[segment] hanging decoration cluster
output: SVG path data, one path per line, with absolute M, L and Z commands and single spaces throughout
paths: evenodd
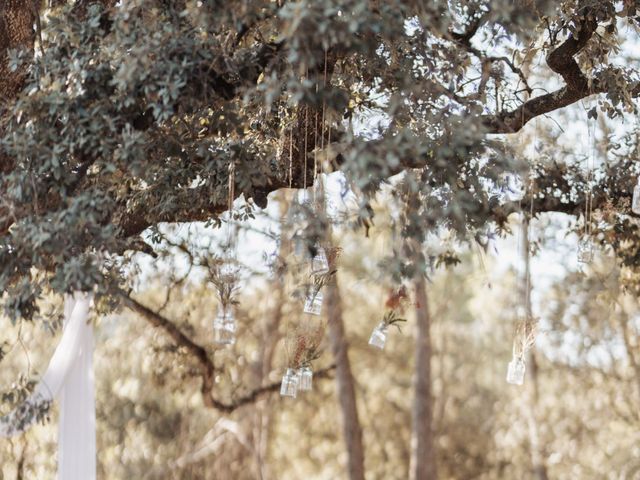
M 592 213 L 593 196 L 592 173 L 594 165 L 595 135 L 595 125 L 591 121 L 588 126 L 588 134 L 589 138 L 590 152 L 587 158 L 587 171 L 586 180 L 585 203 L 583 231 L 581 240 L 579 241 L 577 258 L 579 263 L 584 264 L 588 264 L 593 261 L 595 250 L 592 238 Z
M 408 299 L 406 287 L 403 285 L 395 292 L 390 295 L 385 304 L 386 309 L 382 319 L 372 332 L 368 343 L 373 347 L 380 349 L 384 348 L 387 338 L 387 334 L 390 326 L 395 326 L 400 331 L 399 324 L 407 321 L 400 316 L 404 310 L 404 305 Z
M 506 380 L 509 384 L 518 385 L 523 385 L 525 373 L 525 357 L 527 352 L 535 345 L 537 329 L 537 322 L 533 315 L 531 305 L 530 258 L 530 221 L 532 217 L 532 211 L 529 218 L 523 217 L 522 234 L 523 234 L 522 245 L 522 252 L 524 268 L 523 277 L 523 284 L 521 289 L 519 289 L 522 293 L 524 308 L 517 308 L 522 313 L 516 324 L 512 350 L 512 359 L 508 364 Z
M 288 361 L 288 366 L 282 379 L 280 393 L 283 396 L 296 397 L 298 392 L 312 390 L 313 375 L 312 362 L 318 359 L 320 355 L 320 344 L 324 335 L 324 325 L 320 324 L 314 328 L 307 328 L 304 326 L 297 331 L 294 336 L 294 350 Z
M 320 344 L 324 336 L 325 326 L 322 320 L 322 314 L 324 299 L 323 289 L 336 273 L 337 262 L 341 249 L 327 246 L 318 242 L 311 249 L 309 280 L 305 288 L 302 322 L 287 341 L 287 368 L 282 379 L 280 395 L 296 398 L 298 391 L 308 391 L 312 389 L 313 375 L 312 362 L 320 356 Z M 310 120 L 308 105 L 304 110 L 303 181 L 305 197 L 303 201 L 303 211 L 314 219 L 325 217 L 325 203 L 323 181 L 321 177 L 321 166 L 318 161 L 318 151 L 325 155 L 325 142 L 326 105 L 323 99 L 321 120 L 316 110 L 313 122 L 313 135 L 311 139 L 313 143 L 313 180 L 312 201 L 307 196 L 307 154 L 311 136 L 308 128 Z M 289 142 L 290 154 L 289 174 L 291 179 L 292 167 L 293 136 L 291 133 Z M 325 51 L 323 86 L 326 90 L 327 80 L 327 55 Z M 302 242 L 298 242 L 296 250 L 303 254 L 309 249 L 302 248 Z M 329 121 L 328 137 L 330 142 L 331 129 Z M 319 144 L 318 133 L 319 125 L 321 129 Z M 318 94 L 318 82 L 316 82 L 316 94 Z
M 288 355 L 287 368 L 283 376 L 280 392 L 282 396 L 296 397 L 299 391 L 308 391 L 312 389 L 313 370 L 312 363 L 320 357 L 320 348 L 325 330 L 325 324 L 322 319 L 323 295 L 322 289 L 332 280 L 336 272 L 337 260 L 341 252 L 341 248 L 316 246 L 315 254 L 311 257 L 309 279 L 303 309 L 303 317 L 300 325 L 293 331 L 292 338 L 287 341 L 288 346 L 287 351 Z
M 508 384 L 523 386 L 526 368 L 525 361 L 526 353 L 535 345 L 537 329 L 537 322 L 533 315 L 531 303 L 531 280 L 530 263 L 531 247 L 530 243 L 531 235 L 531 223 L 534 217 L 535 185 L 532 168 L 529 173 L 528 189 L 530 202 L 528 211 L 521 209 L 522 220 L 521 233 L 521 238 L 518 244 L 522 258 L 523 270 L 520 276 L 522 286 L 516 290 L 522 295 L 517 296 L 517 305 L 521 301 L 523 305 L 516 309 L 519 314 L 515 329 L 512 350 L 512 358 L 507 367 L 506 380 Z M 537 156 L 537 120 L 533 141 L 533 154 Z M 534 163 L 538 160 L 534 156 Z
M 219 345 L 231 345 L 235 343 L 236 335 L 235 307 L 238 303 L 235 297 L 238 290 L 239 274 L 237 258 L 237 230 L 232 227 L 233 215 L 233 204 L 235 196 L 235 165 L 233 161 L 229 166 L 228 185 L 228 209 L 227 236 L 224 255 L 222 260 L 211 266 L 211 280 L 218 294 L 218 311 L 213 323 L 214 337 L 215 343 Z

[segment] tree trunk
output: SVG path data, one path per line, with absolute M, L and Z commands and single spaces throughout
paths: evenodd
M 262 337 L 259 348 L 258 360 L 254 366 L 255 384 L 259 386 L 265 386 L 273 367 L 273 359 L 281 336 L 279 329 L 282 319 L 286 296 L 284 279 L 278 276 L 272 280 L 274 303 L 273 308 L 266 322 L 261 328 Z M 268 459 L 272 428 L 272 410 L 273 398 L 269 396 L 256 403 L 253 424 L 253 434 L 254 450 L 256 458 L 256 479 L 261 480 L 269 480 L 273 477 Z M 280 208 L 280 225 L 281 231 L 286 232 L 286 216 L 290 205 L 286 195 L 283 191 L 277 198 Z M 278 258 L 287 258 L 291 252 L 291 247 L 287 235 L 283 234 L 280 239 L 280 244 L 278 254 Z
M 279 330 L 285 300 L 284 287 L 277 279 L 274 283 L 275 305 L 264 326 L 261 327 L 263 336 L 259 349 L 259 359 L 254 366 L 255 382 L 256 386 L 265 386 L 273 366 L 273 357 L 280 337 Z M 273 397 L 269 396 L 256 403 L 253 414 L 252 428 L 253 449 L 256 462 L 256 480 L 267 480 L 273 477 L 268 460 L 271 433 Z
M 348 456 L 348 471 L 350 480 L 364 480 L 364 453 L 361 427 L 357 409 L 354 378 L 351 369 L 348 353 L 348 346 L 345 336 L 341 298 L 336 278 L 335 282 L 330 282 L 326 287 L 328 314 L 329 340 L 336 364 L 336 376 L 337 390 L 342 417 L 343 430 Z
M 527 357 L 529 366 L 528 370 L 530 379 L 530 384 L 528 388 L 528 399 L 529 403 L 528 424 L 530 449 L 530 453 L 534 477 L 538 480 L 548 480 L 547 468 L 544 460 L 545 456 L 544 448 L 540 445 L 538 422 L 538 367 L 534 350 L 532 348 Z M 531 300 L 531 293 L 532 287 L 531 283 L 530 260 L 529 218 L 525 214 L 522 224 L 522 246 L 524 261 L 524 293 L 526 314 L 529 321 L 533 321 L 533 316 Z
M 531 384 L 529 394 L 530 412 L 528 420 L 529 426 L 529 437 L 531 452 L 531 457 L 534 476 L 535 480 L 548 480 L 547 468 L 544 460 L 545 456 L 544 448 L 540 444 L 538 422 L 538 367 L 535 352 L 530 351 L 528 360 Z
M 412 432 L 410 474 L 411 480 L 437 480 L 437 472 L 433 436 L 433 401 L 431 391 L 431 354 L 430 325 L 431 321 L 429 312 L 425 278 L 420 276 L 414 281 L 416 308 L 416 325 L 417 329 L 415 357 L 416 364 L 414 382 L 414 402 L 412 416 Z

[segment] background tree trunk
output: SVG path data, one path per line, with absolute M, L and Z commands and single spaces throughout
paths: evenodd
M 273 367 L 273 360 L 280 337 L 279 328 L 282 320 L 284 307 L 286 302 L 286 291 L 283 277 L 277 276 L 272 281 L 274 304 L 265 324 L 261 327 L 262 339 L 259 345 L 260 352 L 258 356 L 259 360 L 254 366 L 257 385 L 264 386 L 268 384 L 269 375 Z M 269 480 L 273 477 L 268 460 L 269 449 L 272 430 L 272 406 L 275 400 L 271 397 L 267 397 L 256 403 L 253 422 L 253 436 L 257 473 L 256 477 L 260 480 Z M 286 193 L 282 192 L 277 198 L 280 205 L 280 228 L 283 233 L 286 229 L 286 216 L 290 205 Z M 278 258 L 287 258 L 292 253 L 288 235 L 281 235 L 278 253 Z
M 430 319 L 425 277 L 419 276 L 414 281 L 416 309 L 416 329 L 417 327 L 415 358 L 416 364 L 414 382 L 414 402 L 412 416 L 412 432 L 410 474 L 411 480 L 436 480 L 437 472 L 433 436 L 433 401 L 431 391 L 431 358 Z
M 544 449 L 540 443 L 538 421 L 538 400 L 539 396 L 538 387 L 538 366 L 534 348 L 532 348 L 527 355 L 527 360 L 530 384 L 527 388 L 528 392 L 528 422 L 529 438 L 531 461 L 535 479 L 540 480 L 548 480 L 547 468 L 544 460 L 546 456 Z M 531 292 L 530 251 L 529 224 L 530 220 L 525 214 L 522 224 L 522 245 L 524 265 L 524 280 L 523 284 L 525 289 L 524 293 L 526 314 L 528 319 L 533 321 L 533 316 L 531 300 Z
M 348 353 L 348 346 L 345 336 L 341 298 L 336 277 L 335 281 L 329 283 L 326 287 L 328 310 L 329 341 L 336 363 L 336 380 L 339 403 L 342 415 L 343 430 L 348 456 L 348 471 L 350 480 L 364 480 L 364 451 L 362 437 L 362 430 L 357 409 L 354 378 L 351 369 Z

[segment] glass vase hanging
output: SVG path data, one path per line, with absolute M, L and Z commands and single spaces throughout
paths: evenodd
M 592 263 L 594 256 L 594 247 L 592 242 L 590 239 L 580 240 L 578 247 L 578 262 L 583 263 Z
M 380 322 L 375 328 L 371 334 L 368 344 L 376 348 L 383 349 L 385 345 L 387 336 L 388 329 L 388 325 L 384 322 Z
M 329 272 L 329 265 L 328 260 L 325 249 L 322 247 L 316 247 L 316 253 L 312 259 L 311 266 L 311 275 L 319 275 L 324 274 Z
M 236 337 L 235 338 L 236 328 L 235 317 L 232 308 L 229 306 L 226 307 L 221 305 L 218 310 L 218 313 L 214 321 L 214 342 L 220 345 L 230 345 L 235 343 Z
M 298 390 L 299 378 L 297 370 L 292 368 L 288 368 L 283 376 L 281 385 L 280 394 L 282 396 L 287 396 L 295 398 Z
M 298 369 L 298 375 L 299 379 L 298 390 L 301 391 L 311 391 L 312 389 L 313 372 L 310 366 L 303 366 Z
M 636 214 L 640 215 L 640 176 L 636 185 L 633 191 L 632 202 L 632 212 Z
M 524 381 L 525 369 L 525 364 L 523 359 L 519 357 L 514 357 L 511 362 L 509 362 L 508 366 L 506 379 L 507 383 L 514 385 L 523 385 Z
M 304 309 L 304 313 L 318 316 L 321 315 L 323 300 L 323 296 L 322 292 L 314 290 L 308 294 L 305 300 Z

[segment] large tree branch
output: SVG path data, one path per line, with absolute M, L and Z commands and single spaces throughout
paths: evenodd
M 214 400 L 214 408 L 225 413 L 230 413 L 241 407 L 258 401 L 262 396 L 279 391 L 282 382 L 277 381 L 255 389 L 247 394 L 237 398 L 233 401 L 228 403 Z M 335 364 L 332 364 L 315 372 L 314 373 L 314 380 L 321 379 L 329 379 L 336 366 Z
M 488 133 L 497 134 L 514 133 L 518 131 L 533 118 L 570 105 L 592 94 L 604 92 L 602 85 L 595 85 L 589 88 L 588 81 L 574 57 L 586 46 L 598 26 L 597 21 L 586 11 L 576 36 L 572 32 L 566 40 L 547 55 L 547 64 L 551 70 L 564 78 L 565 86 L 551 93 L 530 99 L 514 110 L 500 113 L 495 115 L 486 115 L 481 117 L 481 121 Z
M 515 201 L 509 201 L 492 205 L 491 211 L 493 219 L 500 224 L 505 224 L 509 215 L 513 213 L 527 211 L 532 208 L 534 215 L 542 213 L 561 213 L 577 217 L 584 215 L 587 199 L 587 189 L 588 181 L 578 169 L 569 171 L 565 164 L 554 164 L 542 167 L 535 174 L 535 178 L 531 189 L 525 193 L 522 199 Z M 629 167 L 628 163 L 610 165 L 608 170 L 604 171 L 600 181 L 593 182 L 590 197 L 590 205 L 593 210 L 607 211 L 630 216 L 634 215 L 631 209 L 631 200 L 635 179 L 630 177 L 626 173 Z M 576 191 L 576 185 L 583 185 L 584 191 Z
M 169 320 L 134 299 L 122 290 L 118 295 L 128 307 L 140 315 L 153 326 L 160 329 L 173 340 L 173 342 L 187 351 L 191 357 L 195 359 L 199 365 L 200 373 L 202 378 L 201 391 L 204 403 L 207 407 L 216 408 L 216 402 L 212 395 L 215 377 L 215 368 L 205 349 L 194 342 Z
M 533 98 L 512 111 L 478 117 L 488 133 L 502 134 L 517 132 L 532 118 L 569 105 L 593 93 L 605 92 L 605 82 L 594 81 L 591 90 L 574 57 L 584 48 L 597 26 L 595 21 L 586 15 L 577 36 L 572 35 L 548 54 L 547 63 L 552 70 L 562 76 L 567 85 L 554 92 Z M 174 200 L 169 209 L 162 205 L 162 195 L 151 188 L 135 202 L 123 202 L 111 218 L 112 223 L 119 227 L 121 237 L 125 239 L 137 236 L 147 228 L 160 222 L 177 222 L 206 221 L 227 209 L 226 199 L 213 199 L 207 186 L 192 189 L 182 186 L 173 191 Z M 290 151 L 293 155 L 291 186 L 297 188 L 311 185 L 313 176 L 309 173 L 313 166 L 312 160 L 307 162 L 307 180 L 305 184 L 304 158 L 313 150 L 321 117 L 318 113 L 318 108 L 301 104 L 296 116 L 292 145 L 286 137 L 282 155 L 277 161 L 277 166 L 262 185 L 252 187 L 244 192 L 246 197 L 253 197 L 258 205 L 264 205 L 268 193 L 290 185 L 285 171 Z M 280 45 L 266 44 L 253 53 L 242 82 L 254 83 L 258 72 L 273 60 Z M 237 95 L 242 89 L 239 85 L 219 84 L 224 79 L 216 73 L 209 72 L 209 76 L 193 80 L 208 83 L 206 88 L 217 90 L 221 98 Z M 399 168 L 421 168 L 432 160 L 416 153 L 401 160 Z M 462 34 L 452 32 L 451 36 L 455 41 L 468 44 L 482 22 L 481 17 Z M 141 128 L 149 128 L 153 122 L 152 116 L 145 113 L 134 114 L 136 125 Z M 576 210 L 571 206 L 549 198 L 541 208 L 552 208 L 549 204 L 554 203 L 554 208 L 565 210 Z M 327 66 L 329 82 L 337 57 L 333 52 L 329 52 Z M 317 78 L 322 74 L 323 62 L 319 61 L 311 74 Z M 0 226 L 0 234 L 5 233 L 16 217 L 7 220 L 7 224 Z M 640 92 L 640 86 L 636 86 L 632 92 L 635 96 Z M 2 159 L 0 157 L 0 171 L 4 171 Z M 0 217 L 9 217 L 5 212 L 0 211 Z M 376 149 L 376 141 L 372 141 L 371 149 Z M 52 202 L 47 208 L 56 208 Z M 398 171 L 390 171 L 390 176 Z
M 452 30 L 449 32 L 449 36 L 453 41 L 478 58 L 482 65 L 482 80 L 480 83 L 479 94 L 482 94 L 488 78 L 489 65 L 495 62 L 504 62 L 511 70 L 515 74 L 519 77 L 524 86 L 525 91 L 530 94 L 532 90 L 522 69 L 516 66 L 512 60 L 505 56 L 489 56 L 480 50 L 476 48 L 471 44 L 471 40 L 480 28 L 488 16 L 489 12 L 487 12 L 474 18 L 465 32 L 460 33 Z

